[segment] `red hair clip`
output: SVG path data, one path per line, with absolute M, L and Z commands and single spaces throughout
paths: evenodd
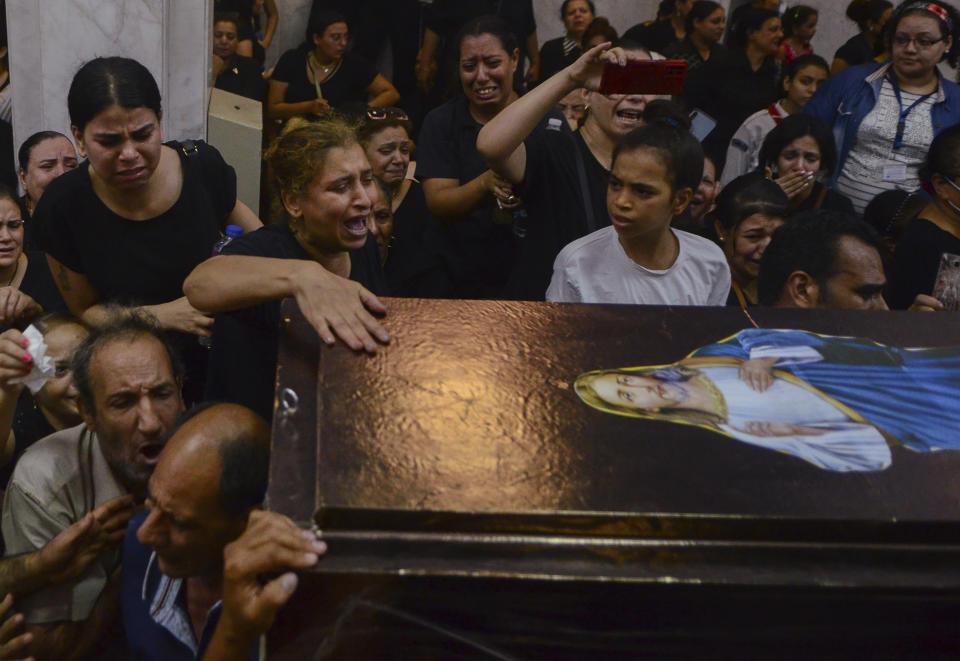
M 928 11 L 936 15 L 943 21 L 948 24 L 950 23 L 948 11 L 943 7 L 937 4 L 930 2 L 932 3 L 927 4 L 925 8 Z

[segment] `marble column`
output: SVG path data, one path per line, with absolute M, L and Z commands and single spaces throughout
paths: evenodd
M 162 126 L 164 139 L 205 138 L 208 99 L 208 80 L 211 64 L 212 0 L 6 0 L 15 141 L 18 146 L 26 137 L 39 130 L 55 130 L 69 134 L 70 125 L 66 100 L 72 78 L 83 62 L 98 56 L 122 56 L 137 59 L 152 72 L 160 88 L 163 108 Z

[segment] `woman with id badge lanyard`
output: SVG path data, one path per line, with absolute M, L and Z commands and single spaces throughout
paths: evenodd
M 954 38 L 960 16 L 955 8 L 942 1 L 931 2 L 907 0 L 895 9 L 887 36 L 892 55 L 891 62 L 884 64 L 866 64 L 851 68 L 825 82 L 804 109 L 804 113 L 819 117 L 833 127 L 839 153 L 835 189 L 851 200 L 859 215 L 874 197 L 885 190 L 898 189 L 912 191 L 920 186 L 918 171 L 935 135 L 960 122 L 960 86 L 943 78 L 937 66 L 943 60 L 955 69 L 960 52 Z

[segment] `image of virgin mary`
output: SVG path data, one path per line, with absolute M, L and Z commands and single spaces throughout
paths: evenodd
M 574 389 L 584 402 L 602 411 L 625 416 L 700 426 L 750 444 L 787 453 L 830 471 L 879 471 L 891 464 L 890 444 L 898 444 L 918 452 L 960 448 L 960 432 L 956 431 L 960 410 L 960 348 L 907 349 L 887 346 L 865 338 L 827 336 L 796 330 L 746 329 L 729 338 L 701 348 L 675 364 L 588 372 L 578 377 Z

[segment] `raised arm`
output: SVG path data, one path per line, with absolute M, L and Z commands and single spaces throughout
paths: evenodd
M 47 260 L 59 290 L 71 313 L 91 326 L 103 325 L 109 322 L 112 311 L 100 303 L 100 295 L 85 276 L 70 269 L 48 254 Z M 207 337 L 211 334 L 213 319 L 192 307 L 185 298 L 181 297 L 167 303 L 143 306 L 140 308 L 156 317 L 160 325 L 165 329 L 185 332 Z
M 526 163 L 526 152 L 523 142 L 547 113 L 569 92 L 579 87 L 597 90 L 606 61 L 614 61 L 624 64 L 633 56 L 619 49 L 610 49 L 610 42 L 591 48 L 572 64 L 551 77 L 505 108 L 483 127 L 478 136 L 477 148 L 491 169 L 512 183 L 521 183 L 525 177 Z
M 199 264 L 184 282 L 184 292 L 192 305 L 207 313 L 224 312 L 253 306 L 290 296 L 295 297 L 303 314 L 327 344 L 333 344 L 337 336 L 353 350 L 375 351 L 378 342 L 387 343 L 390 337 L 374 316 L 385 314 L 386 308 L 372 293 L 358 283 L 331 273 L 314 261 L 271 258 L 240 255 L 219 255 Z

